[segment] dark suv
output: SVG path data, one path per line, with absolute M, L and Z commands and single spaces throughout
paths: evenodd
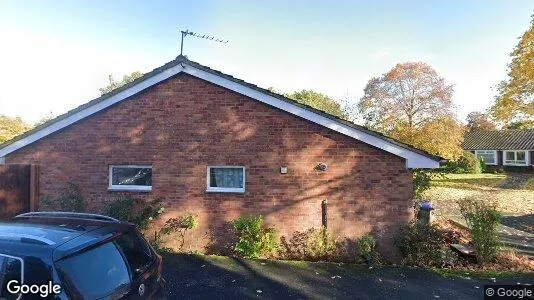
M 134 225 L 105 216 L 90 214 L 50 212 L 51 213 L 30 213 L 19 215 L 8 222 L 0 223 L 0 299 L 16 299 L 22 295 L 22 299 L 42 298 L 57 299 L 146 299 L 158 297 L 161 278 L 162 260 L 136 229 Z

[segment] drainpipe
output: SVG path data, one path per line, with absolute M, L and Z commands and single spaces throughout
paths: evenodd
M 326 230 L 328 227 L 328 203 L 326 198 L 325 200 L 323 200 L 321 205 L 322 207 L 322 225 Z

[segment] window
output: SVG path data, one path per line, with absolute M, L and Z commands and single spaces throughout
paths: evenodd
M 126 264 L 121 254 L 116 245 L 112 242 L 107 243 L 77 255 L 61 260 L 57 263 L 60 273 L 64 278 L 67 284 L 71 285 L 73 289 L 77 291 L 79 297 L 86 299 L 98 299 L 109 296 L 130 285 L 130 275 Z
M 475 153 L 477 157 L 477 158 L 483 160 L 486 165 L 496 165 L 497 163 L 496 155 L 496 151 L 492 150 L 476 150 Z
M 130 191 L 152 191 L 152 166 L 141 166 L 130 165 L 126 166 L 109 166 L 109 190 Z
M 20 295 L 15 295 L 10 293 L 7 289 L 7 285 L 9 281 L 16 280 L 19 284 L 23 284 L 23 262 L 21 258 L 11 256 L 3 254 L 0 254 L 0 299 L 5 299 L 12 300 L 18 299 Z
M 207 173 L 207 192 L 221 192 L 240 193 L 244 193 L 245 189 L 245 167 L 237 166 L 209 166 Z
M 504 154 L 504 165 L 527 165 L 527 156 L 526 151 L 522 151 L 521 150 L 517 151 L 505 151 Z
M 116 242 L 119 247 L 122 251 L 129 265 L 134 277 L 136 277 L 141 274 L 154 262 L 154 258 L 150 249 L 146 242 L 141 238 L 139 236 L 135 231 L 131 231 L 117 238 Z

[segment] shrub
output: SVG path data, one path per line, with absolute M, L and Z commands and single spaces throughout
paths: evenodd
M 158 218 L 164 211 L 164 207 L 161 199 L 156 199 L 143 203 L 143 206 L 139 210 L 137 214 L 133 215 L 131 222 L 137 225 L 138 228 L 142 230 L 146 230 L 149 224 Z
M 323 227 L 321 229 L 311 228 L 303 232 L 296 231 L 288 241 L 285 237 L 280 238 L 283 247 L 282 252 L 282 256 L 287 259 L 306 260 L 314 261 L 321 260 L 331 260 L 338 247 L 336 243 L 327 229 Z
M 479 164 L 480 162 L 480 168 L 482 173 L 487 173 L 488 171 L 487 165 L 485 163 L 483 159 L 480 159 Z
M 367 263 L 370 264 L 375 263 L 377 258 L 377 254 L 376 241 L 372 235 L 368 234 L 366 235 L 365 235 L 357 241 L 359 252 L 360 257 Z
M 271 253 L 279 247 L 276 241 L 276 234 L 274 228 L 265 228 L 263 222 L 262 216 L 243 216 L 233 221 L 232 224 L 237 232 L 238 236 L 238 240 L 235 246 L 235 251 L 242 256 L 246 258 L 258 258 L 267 254 Z
M 64 188 L 57 197 L 44 196 L 40 202 L 40 211 L 54 211 L 77 212 L 85 212 L 85 202 L 83 197 L 78 186 L 74 183 L 68 182 Z
M 404 263 L 419 266 L 441 266 L 443 261 L 443 252 L 445 244 L 445 233 L 437 226 L 432 224 L 430 225 L 416 222 L 404 227 L 399 231 L 399 235 L 394 242 L 402 254 Z
M 131 198 L 126 197 L 122 197 L 112 201 L 108 202 L 103 209 L 103 213 L 104 215 L 112 217 L 121 221 L 131 221 L 133 217 L 132 216 L 132 210 L 135 204 L 135 200 Z
M 462 200 L 458 201 L 460 211 L 466 222 L 469 229 L 477 257 L 477 261 L 481 264 L 485 262 L 493 260 L 498 254 L 500 247 L 500 242 L 498 237 L 497 228 L 501 218 L 500 214 L 496 209 L 494 205 L 491 205 L 481 200 L 467 198 Z
M 145 202 L 137 201 L 135 199 L 127 197 L 121 197 L 111 201 L 106 204 L 103 209 L 104 214 L 122 221 L 126 221 L 134 223 L 140 230 L 146 230 L 149 224 L 160 216 L 165 211 L 160 199 L 149 200 Z
M 336 244 L 330 233 L 327 228 L 323 227 L 319 229 L 313 229 L 309 232 L 311 237 L 308 241 L 308 248 L 311 258 L 315 260 L 328 260 L 332 256 L 336 249 Z
M 413 175 L 413 185 L 414 195 L 416 199 L 421 199 L 423 192 L 429 189 L 431 184 L 431 179 L 430 174 L 423 170 L 418 169 L 420 170 L 414 170 Z
M 162 240 L 161 235 L 169 235 L 174 232 L 178 233 L 180 237 L 180 244 L 179 248 L 181 252 L 183 249 L 185 242 L 185 236 L 187 231 L 195 229 L 198 225 L 199 221 L 198 216 L 192 215 L 183 215 L 180 219 L 176 218 L 172 218 L 167 220 L 163 227 L 161 228 L 159 232 L 156 232 L 156 238 L 161 242 Z
M 463 173 L 480 174 L 482 171 L 480 162 L 476 155 L 468 151 L 464 151 L 460 157 L 455 161 L 448 162 L 445 168 L 446 171 L 452 173 Z

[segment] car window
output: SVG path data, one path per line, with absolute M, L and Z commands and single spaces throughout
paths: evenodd
M 59 261 L 57 264 L 58 269 L 69 285 L 73 287 L 84 299 L 95 299 L 107 296 L 111 294 L 118 289 L 130 284 L 130 278 L 127 266 L 120 252 L 112 241 L 82 253 Z
M 9 293 L 7 289 L 7 286 L 10 281 L 15 280 L 21 285 L 22 279 L 22 263 L 21 259 L 11 256 L 0 254 L 0 299 L 7 299 L 9 300 L 18 298 L 18 295 Z
M 116 239 L 116 243 L 123 252 L 129 265 L 134 277 L 140 274 L 153 262 L 154 258 L 150 249 L 150 248 L 144 239 L 139 236 L 135 231 L 129 231 Z

